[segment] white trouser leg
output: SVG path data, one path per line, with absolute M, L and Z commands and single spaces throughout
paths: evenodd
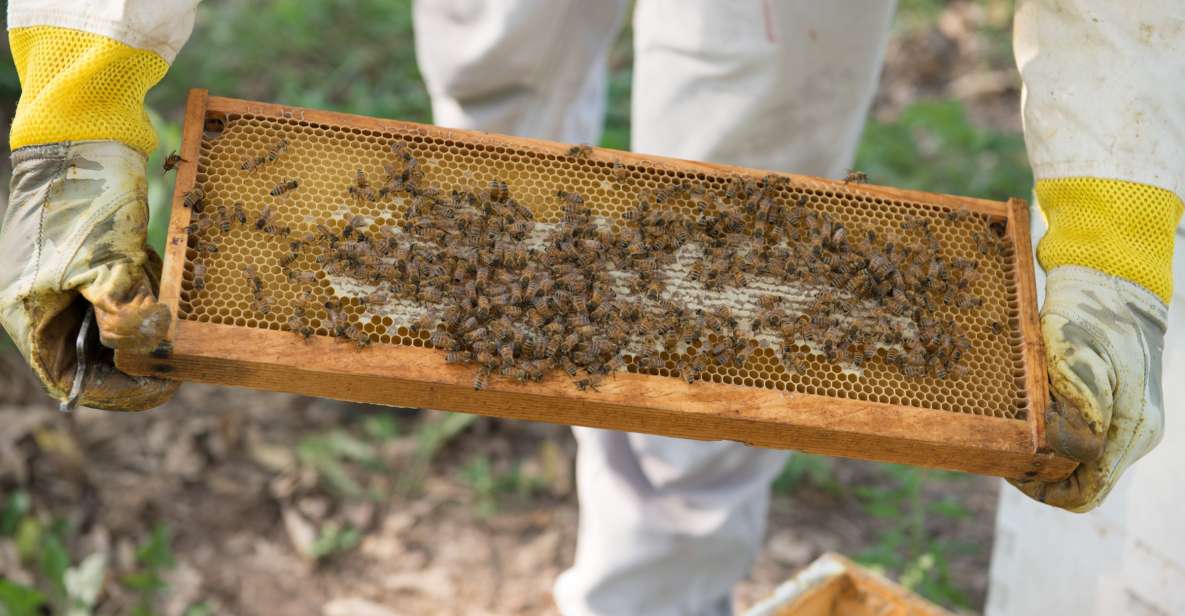
M 635 15 L 635 65 L 632 131 L 633 151 L 827 177 L 841 177 L 851 163 L 877 85 L 895 1 L 831 0 L 827 2 L 772 0 L 721 1 L 713 0 L 640 0 Z
M 860 2 L 718 2 L 714 0 L 641 0 L 636 7 L 632 147 L 639 152 L 823 175 L 841 175 L 850 161 L 876 83 L 892 10 L 891 2 L 872 8 Z M 577 465 L 581 521 L 575 565 L 558 580 L 554 595 L 565 614 L 687 615 L 730 613 L 730 588 L 746 575 L 759 550 L 764 533 L 770 484 L 783 465 L 787 454 L 724 442 L 700 442 L 578 428 L 579 455 Z M 813 102 L 799 93 L 816 88 Z
M 417 60 L 431 96 L 434 124 L 569 142 L 597 142 L 602 129 L 607 88 L 607 53 L 629 4 L 627 0 L 416 0 L 413 11 Z
M 1185 226 L 1177 230 L 1174 264 L 1174 296 L 1170 308 L 1163 360 L 1165 417 L 1166 421 L 1164 439 L 1153 451 L 1132 466 L 1100 507 L 1086 514 L 1069 513 L 1032 501 L 1006 483 L 1001 487 L 987 609 L 987 616 L 1016 616 L 1054 614 L 1160 616 L 1185 613 L 1185 493 L 1181 479 L 1185 464 L 1185 359 Z M 1034 238 L 1044 234 L 1043 217 L 1034 215 Z M 1037 290 L 1044 292 L 1044 274 L 1038 270 Z
M 646 614 L 655 615 L 730 614 L 732 585 L 746 574 L 761 545 L 767 515 L 769 484 L 784 464 L 786 453 L 752 448 L 729 442 L 701 442 L 577 427 L 575 431 L 578 440 L 577 481 L 580 503 L 580 524 L 575 564 L 558 579 L 555 590 L 556 601 L 566 615 Z

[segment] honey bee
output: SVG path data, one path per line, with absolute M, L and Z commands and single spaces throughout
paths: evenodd
M 252 264 L 248 264 L 243 267 L 244 275 L 248 282 L 251 289 L 252 293 L 258 295 L 263 291 L 263 282 L 258 273 L 256 266 Z
M 824 244 L 833 248 L 840 249 L 847 248 L 843 245 L 847 237 L 847 230 L 841 223 L 835 222 L 826 218 L 820 228 L 820 235 Z
M 287 322 L 287 326 L 290 331 L 299 335 L 305 340 L 309 340 L 315 331 L 309 325 L 302 311 L 291 316 Z
M 868 262 L 868 270 L 872 275 L 878 279 L 884 279 L 889 277 L 895 269 L 891 261 L 883 254 L 877 253 Z
M 490 200 L 496 203 L 504 203 L 509 197 L 509 191 L 506 183 L 498 180 L 492 180 L 489 185 L 489 196 Z
M 195 262 L 193 266 L 193 287 L 195 291 L 200 291 L 204 289 L 206 284 L 206 278 L 207 266 L 200 262 Z
M 313 271 L 302 271 L 298 272 L 289 270 L 288 275 L 289 280 L 295 283 L 305 285 L 312 285 L 316 283 L 317 279 L 317 273 Z
M 270 190 L 269 194 L 275 198 L 299 187 L 299 179 L 288 179 L 277 184 Z
M 472 360 L 472 354 L 467 351 L 460 351 L 454 350 L 447 353 L 445 359 L 446 363 L 466 363 Z
M 270 205 L 265 205 L 261 211 L 254 225 L 257 230 L 263 230 L 271 226 L 272 211 Z
M 785 355 L 785 353 L 782 358 L 784 367 L 790 372 L 797 374 L 806 374 L 809 369 L 809 364 L 801 358 L 796 355 Z
M 230 231 L 233 220 L 232 215 L 225 207 L 219 204 L 217 212 L 219 229 L 224 235 Z
M 971 214 L 967 208 L 963 207 L 957 210 L 948 210 L 945 215 L 947 221 L 954 222 L 963 222 L 970 218 Z
M 201 206 L 205 196 L 204 190 L 199 186 L 195 186 L 192 190 L 187 193 L 183 199 L 183 206 L 199 213 L 201 210 Z
M 233 206 L 233 215 L 235 220 L 240 224 L 246 224 L 247 218 L 245 210 L 243 206 L 242 202 L 235 202 Z
M 582 196 L 577 193 L 561 190 L 557 191 L 557 196 L 564 202 L 566 212 L 568 208 L 576 208 L 584 204 L 584 200 Z
M 579 158 L 587 158 L 592 152 L 592 146 L 585 143 L 571 146 L 567 151 L 566 155 L 570 157 Z
M 977 308 L 983 304 L 982 298 L 976 296 L 966 295 L 958 299 L 956 303 L 957 307 L 961 309 Z
M 587 377 L 573 381 L 579 391 L 587 391 L 585 390 L 599 391 L 598 386 L 602 383 L 602 378 L 596 375 L 589 374 Z
M 868 182 L 868 177 L 866 173 L 856 170 L 849 170 L 846 175 L 844 181 L 845 184 L 853 183 L 858 184 L 864 184 Z
M 361 215 L 354 215 L 349 221 L 342 231 L 342 237 L 348 238 L 352 236 L 354 232 L 362 228 L 367 227 L 374 222 L 370 219 Z
M 429 338 L 429 342 L 432 346 L 448 350 L 452 350 L 456 348 L 456 341 L 447 333 L 440 330 L 435 330 Z
M 625 165 L 618 161 L 613 161 L 611 168 L 611 173 L 614 180 L 619 183 L 624 182 L 630 177 L 630 171 Z
M 284 138 L 280 138 L 269 150 L 266 156 L 266 162 L 273 162 L 279 158 L 287 149 L 289 142 Z
M 542 380 L 545 375 L 546 371 L 549 366 L 544 362 L 528 362 L 526 371 L 528 378 L 533 381 L 538 382 Z
M 901 371 L 904 376 L 915 379 L 925 377 L 925 367 L 914 364 L 907 363 L 901 366 Z
M 475 375 L 474 384 L 473 386 L 475 390 L 479 390 L 484 389 L 487 385 L 489 373 L 490 372 L 488 368 L 481 368 Z
M 166 156 L 163 162 L 163 171 L 166 173 L 176 168 L 180 162 L 189 162 L 178 155 L 176 151 L 174 151 L 167 156 Z
M 261 294 L 257 294 L 252 305 L 254 311 L 266 315 L 271 313 L 271 299 Z
M 186 227 L 186 232 L 190 235 L 199 235 L 203 233 L 213 226 L 214 222 L 213 220 L 207 217 L 202 217 L 197 220 Z
M 1006 330 L 1003 324 L 997 321 L 991 321 L 989 325 L 992 334 L 998 336 L 1002 334 Z
M 294 249 L 293 251 L 281 256 L 278 261 L 279 266 L 283 269 L 287 268 L 298 259 L 300 255 L 298 251 Z
M 249 157 L 241 162 L 240 166 L 240 170 L 250 173 L 254 171 L 261 166 L 268 162 L 266 156 L 260 156 L 256 157 Z
M 371 344 L 371 340 L 369 335 L 355 325 L 351 325 L 344 331 L 344 338 L 354 343 L 357 349 L 361 350 Z
M 930 220 L 914 216 L 908 216 L 901 224 L 901 229 L 906 230 L 918 229 L 928 233 Z
M 433 311 L 427 311 L 419 316 L 411 327 L 412 334 L 421 331 L 433 330 L 438 317 Z

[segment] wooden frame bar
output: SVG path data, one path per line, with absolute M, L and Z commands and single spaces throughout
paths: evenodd
M 1020 199 L 1002 203 L 869 186 L 887 198 L 915 200 L 1009 217 L 1013 243 L 1018 246 L 1016 262 L 1020 310 L 1015 317 L 1024 339 L 1024 380 L 1031 399 L 1026 420 L 1008 419 L 766 389 L 704 382 L 689 385 L 677 379 L 626 373 L 608 377 L 597 391 L 577 391 L 566 379 L 553 374 L 539 383 L 520 385 L 494 379 L 482 392 L 472 389 L 472 367 L 446 364 L 442 353 L 430 348 L 379 344 L 359 352 L 332 339 L 315 336 L 304 343 L 288 332 L 175 319 L 170 330 L 171 351 L 146 355 L 117 354 L 118 368 L 133 374 L 282 391 L 361 402 L 436 409 L 709 440 L 726 439 L 763 447 L 795 449 L 823 454 L 895 462 L 1018 478 L 1060 479 L 1068 475 L 1077 463 L 1051 453 L 1045 444 L 1043 423 L 1047 386 L 1036 308 L 1026 206 Z M 181 155 L 187 161 L 198 161 L 206 113 L 238 111 L 378 129 L 413 126 L 429 134 L 453 131 L 392 121 L 212 97 L 203 90 L 193 90 L 188 100 Z M 189 162 L 179 168 L 167 243 L 160 299 L 178 313 L 191 211 L 181 205 L 184 195 L 197 179 L 197 164 Z M 734 168 L 615 152 L 614 159 L 719 171 Z M 506 143 L 521 143 L 562 153 L 567 145 L 498 136 Z M 825 184 L 829 181 L 792 175 L 791 180 Z

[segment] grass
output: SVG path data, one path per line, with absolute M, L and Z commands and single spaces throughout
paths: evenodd
M 33 584 L 20 584 L 11 580 L 0 579 L 0 616 L 31 616 L 49 613 L 71 616 L 88 616 L 93 613 L 109 579 L 134 595 L 136 600 L 131 612 L 132 616 L 156 616 L 158 603 L 168 590 L 165 575 L 175 564 L 172 548 L 172 533 L 167 525 L 159 524 L 140 542 L 135 553 L 135 569 L 115 579 L 109 575 L 109 556 L 105 551 L 81 555 L 75 549 L 75 530 L 61 519 L 45 520 L 34 512 L 30 495 L 22 490 L 14 490 L 0 505 L 0 542 L 10 542 L 26 570 L 34 572 Z M 199 616 L 202 603 L 190 607 L 185 616 Z
M 378 501 L 389 497 L 393 482 L 389 476 L 402 470 L 388 468 L 380 452 L 384 444 L 403 435 L 400 423 L 390 412 L 380 411 L 363 417 L 346 425 L 302 438 L 295 447 L 296 458 L 315 472 L 321 485 L 333 496 L 343 499 L 362 499 Z
M 540 477 L 524 472 L 522 464 L 516 461 L 505 468 L 496 468 L 487 455 L 475 455 L 461 468 L 458 474 L 461 481 L 469 487 L 474 497 L 474 509 L 480 518 L 493 517 L 510 499 L 527 500 L 544 490 L 544 482 Z
M 855 500 L 869 518 L 879 520 L 885 527 L 868 548 L 851 556 L 855 561 L 898 580 L 900 584 L 941 605 L 956 609 L 970 608 L 967 592 L 955 585 L 949 574 L 949 563 L 955 557 L 984 551 L 984 546 L 932 537 L 928 530 L 938 518 L 962 519 L 972 514 L 956 499 L 947 497 L 936 501 L 925 497 L 927 487 L 948 485 L 968 479 L 963 474 L 891 464 L 869 464 L 877 478 L 857 485 L 846 485 L 837 480 L 834 473 L 835 459 L 798 452 L 789 459 L 773 486 L 774 493 L 792 497 L 797 490 L 808 486 L 828 493 L 841 500 Z
M 314 559 L 321 560 L 337 554 L 347 552 L 358 546 L 362 539 L 362 532 L 346 524 L 342 524 L 332 521 L 323 523 L 310 549 L 311 554 Z
M 440 452 L 479 418 L 475 415 L 458 413 L 434 412 L 420 416 L 411 434 L 404 434 L 400 421 L 390 412 L 380 411 L 348 424 L 302 438 L 295 448 L 297 459 L 315 472 L 322 487 L 331 495 L 343 499 L 363 499 L 377 501 L 389 498 L 395 493 L 410 495 L 418 491 Z M 415 445 L 409 459 L 401 461 L 399 466 L 393 467 L 381 456 L 385 443 L 399 438 L 408 438 Z
M 1028 195 L 1033 183 L 1022 136 L 980 128 L 971 123 L 963 106 L 958 101 L 930 101 L 916 103 L 906 108 L 899 117 L 890 122 L 869 121 L 858 150 L 855 166 L 868 174 L 872 183 L 999 200 Z

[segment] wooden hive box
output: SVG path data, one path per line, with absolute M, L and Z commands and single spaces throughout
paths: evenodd
M 314 289 L 343 303 L 372 344 L 361 351 L 330 336 L 323 314 L 310 321 L 317 334 L 306 340 L 286 330 L 299 289 L 276 263 L 289 250 L 284 239 L 260 233 L 250 223 L 206 230 L 219 252 L 205 255 L 189 229 L 195 213 L 183 201 L 196 186 L 204 191 L 206 208 L 241 203 L 252 220 L 269 204 L 276 224 L 290 227 L 294 238 L 323 224 L 342 230 L 351 207 L 381 221 L 398 221 L 407 200 L 391 196 L 377 203 L 352 203 L 345 190 L 359 168 L 379 176 L 397 141 L 413 152 L 426 181 L 442 188 L 484 186 L 497 179 L 544 224 L 560 220 L 557 190 L 580 191 L 596 215 L 614 225 L 643 194 L 673 182 L 694 182 L 721 189 L 736 178 L 764 178 L 766 172 L 598 149 L 572 156 L 569 145 L 217 97 L 195 89 L 189 97 L 164 262 L 160 299 L 175 311 L 168 344 L 152 355 L 117 354 L 117 365 L 127 373 L 289 392 L 361 402 L 436 409 L 709 440 L 726 439 L 754 445 L 1015 477 L 1064 478 L 1075 463 L 1051 453 L 1044 440 L 1043 419 L 1049 395 L 1036 307 L 1027 204 L 1016 199 L 1001 203 L 784 174 L 777 198 L 803 203 L 855 229 L 896 229 L 904 220 L 927 220 L 949 258 L 976 253 L 975 231 L 992 225 L 1014 249 L 979 258 L 981 307 L 971 311 L 949 311 L 975 345 L 965 356 L 967 376 L 908 378 L 884 360 L 885 349 L 858 370 L 848 370 L 808 353 L 802 371 L 787 370 L 772 349 L 762 347 L 741 366 L 712 366 L 690 384 L 680 377 L 672 356 L 666 366 L 629 367 L 605 378 L 596 389 L 578 389 L 562 370 L 525 385 L 495 375 L 481 392 L 474 389 L 474 367 L 445 362 L 445 353 L 427 344 L 427 334 L 408 327 L 417 307 L 403 302 L 384 310 L 368 308 L 362 298 L 369 290 L 319 273 Z M 681 301 L 726 302 L 744 319 L 760 294 L 804 292 L 754 281 L 749 287 L 712 295 L 684 279 L 671 285 Z M 253 310 L 242 267 L 255 265 L 275 305 L 268 315 Z M 281 138 L 288 143 L 282 156 L 247 172 L 242 163 L 264 155 Z M 268 191 L 288 179 L 299 179 L 300 187 L 276 198 Z M 194 263 L 202 261 L 204 288 L 194 289 Z
M 748 610 L 744 616 L 954 616 L 949 612 L 878 574 L 863 567 L 838 554 L 829 552 L 822 555 L 788 581 L 779 586 L 770 597 Z

